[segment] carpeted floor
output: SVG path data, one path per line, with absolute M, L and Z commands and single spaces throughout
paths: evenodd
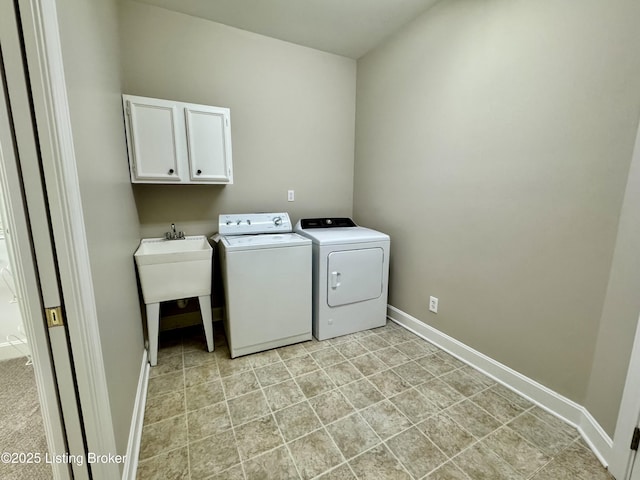
M 51 466 L 45 462 L 45 455 L 48 450 L 46 442 L 41 412 L 36 387 L 33 366 L 27 366 L 25 358 L 0 361 L 0 454 L 4 452 L 17 453 L 39 453 L 42 459 L 40 463 L 24 464 L 0 463 L 0 478 L 4 480 L 44 480 L 53 478 Z

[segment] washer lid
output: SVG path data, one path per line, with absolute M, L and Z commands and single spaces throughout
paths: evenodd
M 276 248 L 296 246 L 307 245 L 311 245 L 311 240 L 295 233 L 284 233 L 280 234 L 241 235 L 237 236 L 222 236 L 221 240 L 224 244 L 227 251 L 232 251 L 253 250 L 265 248 Z
M 315 228 L 303 229 L 299 221 L 294 230 L 300 234 L 309 238 L 315 243 L 321 245 L 346 244 L 355 243 L 376 242 L 391 241 L 388 235 L 378 231 L 363 227 L 343 227 L 321 228 Z

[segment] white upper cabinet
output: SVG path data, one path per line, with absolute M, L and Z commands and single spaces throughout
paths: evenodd
M 226 108 L 216 107 L 127 95 L 123 95 L 127 141 L 131 178 L 132 183 L 164 183 L 233 184 L 230 124 L 230 110 Z

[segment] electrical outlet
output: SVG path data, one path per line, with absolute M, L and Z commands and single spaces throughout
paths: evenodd
M 295 191 L 293 190 L 288 190 L 288 194 L 287 198 L 289 202 L 293 202 L 295 199 Z
M 438 311 L 438 298 L 433 296 L 430 296 L 429 299 L 429 310 L 434 313 L 437 313 Z

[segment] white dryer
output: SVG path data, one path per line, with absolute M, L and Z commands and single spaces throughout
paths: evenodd
M 300 220 L 295 227 L 295 231 L 311 239 L 313 254 L 313 334 L 318 340 L 322 340 L 386 325 L 389 264 L 390 236 L 378 231 L 358 226 L 350 218 L 315 218 Z
M 262 213 L 258 214 L 219 215 L 220 259 L 226 302 L 225 327 L 231 358 L 304 341 L 311 339 L 311 279 L 312 263 L 311 240 L 292 232 L 292 225 L 287 213 Z

